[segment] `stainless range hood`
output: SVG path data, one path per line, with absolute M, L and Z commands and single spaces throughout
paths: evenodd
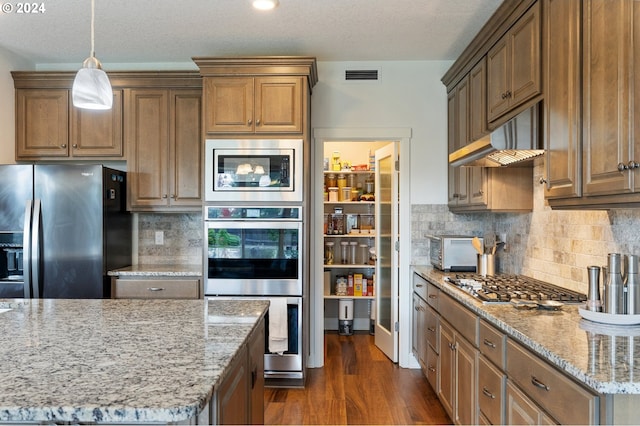
M 504 124 L 482 139 L 473 142 L 455 151 L 449 155 L 449 165 L 454 166 L 502 167 L 510 165 L 521 165 L 525 162 L 544 153 L 540 146 L 538 130 L 539 125 L 538 112 L 538 104 L 524 111 Z

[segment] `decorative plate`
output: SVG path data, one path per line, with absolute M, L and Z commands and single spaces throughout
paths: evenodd
M 636 314 L 633 315 L 629 314 L 612 314 L 600 312 L 591 311 L 587 310 L 580 306 L 578 309 L 580 315 L 585 319 L 591 321 L 605 324 L 622 325 L 635 325 L 640 324 L 640 315 Z

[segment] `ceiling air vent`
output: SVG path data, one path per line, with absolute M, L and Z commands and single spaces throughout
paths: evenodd
M 377 81 L 379 77 L 379 70 L 345 70 L 345 81 Z

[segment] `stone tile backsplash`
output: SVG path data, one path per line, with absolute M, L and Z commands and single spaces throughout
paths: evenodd
M 429 264 L 429 234 L 465 234 L 482 236 L 488 233 L 505 233 L 507 237 L 506 251 L 497 250 L 497 268 L 498 272 L 521 274 L 587 293 L 587 265 L 606 265 L 608 253 L 615 252 L 640 255 L 640 209 L 617 209 L 598 211 L 565 211 L 553 210 L 546 204 L 542 185 L 534 183 L 534 207 L 532 213 L 495 213 L 451 214 L 446 205 L 412 205 L 412 264 Z M 534 169 L 534 182 L 543 174 L 543 163 L 538 159 Z
M 138 213 L 138 264 L 188 264 L 198 265 L 202 264 L 203 248 L 203 234 L 202 213 L 194 213 L 169 214 L 165 213 L 154 214 Z M 155 244 L 155 231 L 164 231 L 164 245 Z

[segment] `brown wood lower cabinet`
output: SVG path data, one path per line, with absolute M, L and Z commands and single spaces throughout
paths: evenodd
M 228 372 L 215 389 L 211 405 L 211 416 L 212 424 L 224 425 L 229 424 L 263 424 L 264 420 L 264 342 L 265 328 L 264 319 L 262 319 L 250 336 L 246 344 L 241 348 L 236 357 L 228 369 Z
M 155 278 L 149 279 L 141 278 L 137 279 L 113 278 L 111 293 L 113 298 L 160 299 L 198 299 L 200 296 L 200 280 L 196 278 L 163 278 Z

